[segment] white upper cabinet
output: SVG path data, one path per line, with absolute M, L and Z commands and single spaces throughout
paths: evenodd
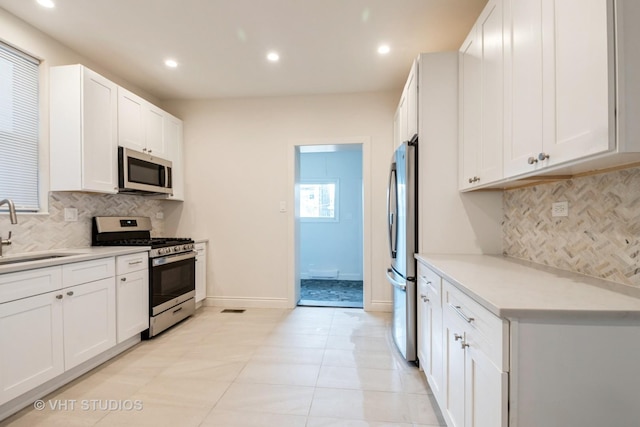
M 527 1 L 505 0 L 505 48 L 506 64 L 505 101 L 506 105 L 504 165 L 506 176 L 510 177 L 615 149 L 615 138 L 610 137 L 610 125 L 613 121 L 612 91 L 609 86 L 611 81 L 608 41 L 608 17 L 606 0 L 569 0 L 565 1 L 537 0 Z
M 503 13 L 501 1 L 490 0 L 476 22 L 460 50 L 459 87 L 460 107 L 459 122 L 460 170 L 459 185 L 462 190 L 500 180 L 503 176 Z
M 164 113 L 163 120 L 164 132 L 169 158 L 172 162 L 172 186 L 173 192 L 166 199 L 171 200 L 184 201 L 184 194 L 183 139 L 183 121 L 167 113 Z
M 161 110 L 142 98 L 121 87 L 118 87 L 118 145 L 138 151 L 155 155 L 164 158 L 168 158 L 166 143 L 164 133 L 163 117 L 165 113 Z
M 70 65 L 50 68 L 50 183 L 52 191 L 89 191 L 107 193 L 117 193 L 117 85 L 81 65 Z
M 394 120 L 394 145 L 396 149 L 401 143 L 409 140 L 418 133 L 418 64 L 416 59 L 412 65 L 409 75 L 407 79 L 399 102 Z
M 418 61 L 414 60 L 411 70 L 405 85 L 406 101 L 406 140 L 409 140 L 418 133 Z

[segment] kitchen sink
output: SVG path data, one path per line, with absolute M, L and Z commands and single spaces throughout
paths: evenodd
M 4 265 L 36 261 L 53 259 L 76 255 L 78 254 L 71 253 L 67 254 L 39 254 L 19 256 L 4 258 L 0 258 L 0 266 Z

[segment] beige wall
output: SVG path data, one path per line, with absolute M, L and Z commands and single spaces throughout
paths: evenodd
M 288 260 L 290 224 L 293 214 L 291 205 L 285 214 L 279 212 L 279 201 L 289 201 L 293 190 L 288 183 L 289 164 L 293 158 L 287 150 L 298 140 L 308 143 L 309 139 L 330 140 L 334 138 L 369 137 L 371 142 L 371 229 L 370 233 L 372 274 L 369 301 L 388 304 L 391 298 L 390 287 L 384 278 L 387 263 L 386 210 L 386 191 L 388 164 L 392 152 L 393 118 L 399 93 L 383 93 L 213 100 L 164 102 L 163 107 L 184 120 L 186 202 L 165 206 L 167 232 L 209 239 L 208 294 L 217 304 L 230 305 L 286 306 L 289 297 L 288 274 L 291 268 Z

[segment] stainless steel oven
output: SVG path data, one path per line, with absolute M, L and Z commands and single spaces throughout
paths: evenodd
M 166 255 L 150 256 L 150 325 L 148 337 L 156 335 L 169 327 L 191 315 L 195 312 L 195 261 L 196 253 L 191 245 L 181 245 L 182 246 L 191 246 L 190 250 Z M 151 250 L 152 255 L 159 250 Z

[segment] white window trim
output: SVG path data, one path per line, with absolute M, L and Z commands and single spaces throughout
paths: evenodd
M 325 179 L 305 179 L 300 181 L 300 185 L 311 184 L 325 184 L 332 183 L 335 185 L 334 206 L 334 217 L 330 218 L 312 217 L 306 217 L 300 216 L 299 218 L 301 222 L 332 223 L 336 223 L 340 221 L 340 214 L 339 216 L 340 209 L 340 205 L 339 201 L 340 195 L 340 187 L 338 178 L 327 178 Z

